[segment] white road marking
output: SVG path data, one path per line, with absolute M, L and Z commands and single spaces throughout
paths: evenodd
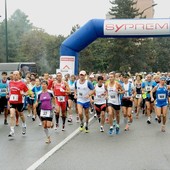
M 52 149 L 39 159 L 28 168 L 26 169 L 29 170 L 35 170 L 37 168 L 44 162 L 52 155 L 64 145 L 75 136 L 80 132 L 79 128 L 77 129 L 66 138 Z M 93 119 L 94 117 L 92 116 L 89 120 L 89 124 Z

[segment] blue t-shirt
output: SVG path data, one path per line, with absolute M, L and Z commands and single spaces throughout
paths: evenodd
M 0 81 L 0 97 L 5 97 L 7 93 L 8 85 L 8 81 L 4 82 L 1 80 Z
M 145 88 L 146 96 L 148 98 L 150 98 L 150 91 L 158 84 L 154 81 L 144 81 L 146 82 L 142 82 L 142 86 L 141 84 L 142 88 Z

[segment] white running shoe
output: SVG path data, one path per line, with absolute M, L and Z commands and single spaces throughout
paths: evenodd
M 100 132 L 104 132 L 104 130 L 103 126 L 100 126 Z
M 15 133 L 14 135 L 14 131 L 10 131 L 9 135 L 7 136 L 10 137 L 14 137 Z
M 22 134 L 25 135 L 26 133 L 26 126 L 22 127 Z

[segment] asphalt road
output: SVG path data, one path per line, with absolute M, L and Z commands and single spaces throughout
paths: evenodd
M 72 125 L 66 124 L 66 131 L 61 131 L 61 127 L 57 132 L 53 129 L 51 130 L 52 142 L 51 144 L 45 144 L 45 135 L 42 127 L 38 126 L 39 121 L 32 122 L 31 118 L 27 118 L 27 133 L 25 137 L 21 133 L 21 125 L 15 128 L 15 136 L 13 140 L 8 140 L 9 126 L 3 125 L 3 115 L 0 115 L 0 154 L 1 152 L 0 161 L 0 169 L 5 170 L 19 170 L 34 169 L 35 167 L 39 170 L 111 170 L 109 169 L 118 170 L 170 170 L 170 151 L 169 147 L 170 143 L 170 122 L 168 118 L 165 134 L 160 131 L 161 125 L 154 120 L 154 116 L 152 116 L 152 124 L 148 125 L 146 122 L 146 117 L 141 114 L 138 120 L 134 119 L 129 131 L 125 132 L 124 129 L 123 119 L 122 118 L 120 127 L 121 129 L 120 134 L 108 135 L 108 124 L 105 125 L 105 132 L 101 133 L 99 130 L 99 124 L 96 119 L 92 119 L 90 125 L 90 133 L 80 132 L 78 131 L 79 123 L 74 122 Z M 35 163 L 40 163 L 37 167 L 32 165 L 38 165 Z M 24 115 L 27 115 L 26 111 Z

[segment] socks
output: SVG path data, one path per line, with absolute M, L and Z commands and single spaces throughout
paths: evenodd
M 47 139 L 49 136 L 49 130 L 46 128 L 44 128 L 44 132 L 45 132 Z
M 55 115 L 56 123 L 57 125 L 59 122 L 59 115 Z

